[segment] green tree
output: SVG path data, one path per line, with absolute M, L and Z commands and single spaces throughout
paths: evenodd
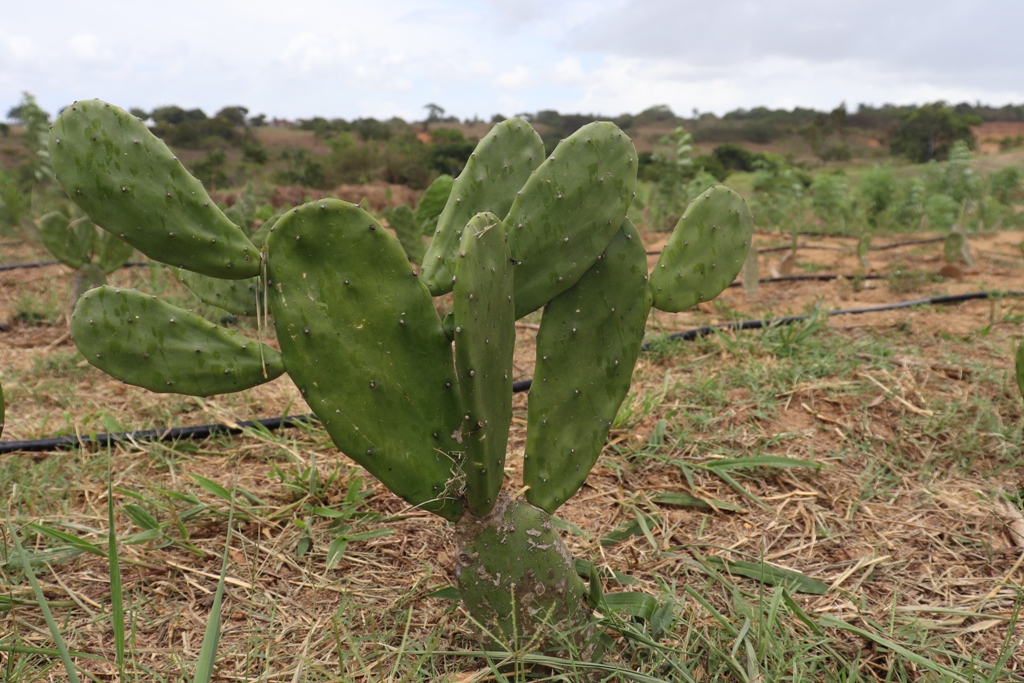
M 48 113 L 39 106 L 34 96 L 28 92 L 24 92 L 20 103 L 8 111 L 7 117 L 22 124 L 25 128 L 23 138 L 31 156 L 19 169 L 19 186 L 23 189 L 36 185 L 45 183 L 52 177 L 53 173 L 50 167 L 47 143 L 50 122 Z
M 245 127 L 247 123 L 246 116 L 250 110 L 243 106 L 236 105 L 232 106 L 226 106 L 216 113 L 214 117 L 219 117 L 230 121 L 234 126 Z
M 983 123 L 979 116 L 972 114 L 959 114 L 941 101 L 935 103 L 924 105 L 904 115 L 894 131 L 890 140 L 890 147 L 893 153 L 906 155 L 911 161 L 922 163 L 933 160 L 946 158 L 954 142 L 962 140 L 972 148 L 976 141 L 971 127 Z

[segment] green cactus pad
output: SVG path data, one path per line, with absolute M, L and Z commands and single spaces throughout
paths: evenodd
M 451 193 L 454 181 L 450 175 L 445 174 L 437 177 L 425 191 L 419 202 L 414 213 L 414 219 L 424 235 L 433 235 L 436 229 L 438 219 L 446 204 Z
M 462 172 L 454 182 L 449 198 L 439 218 L 432 241 L 424 256 L 421 278 L 435 297 L 452 291 L 452 278 L 455 274 L 457 256 L 463 229 L 470 218 L 481 212 L 492 212 L 502 219 L 509 210 L 517 193 L 544 158 L 544 147 L 541 138 L 526 121 L 513 117 L 495 126 L 478 144 Z
M 77 269 L 89 262 L 95 241 L 96 231 L 93 223 L 86 218 L 77 219 L 72 222 L 62 212 L 54 211 L 41 216 L 39 228 L 40 240 L 50 253 L 63 263 L 73 269 Z
M 212 276 L 228 279 L 241 279 L 258 275 L 260 270 L 259 251 L 239 228 L 229 221 L 211 199 L 201 183 L 192 177 L 161 140 L 156 138 L 140 120 L 121 109 L 98 100 L 77 102 L 63 111 L 51 128 L 49 139 L 49 152 L 57 178 L 70 198 L 103 228 L 119 236 L 152 259 Z
M 869 269 L 871 267 L 869 259 L 870 244 L 871 236 L 868 234 L 864 234 L 858 239 L 857 252 L 858 260 L 862 268 Z
M 280 355 L 275 349 L 218 326 L 190 312 L 136 290 L 103 286 L 85 293 L 80 299 L 71 318 L 71 330 L 76 346 L 91 364 L 122 381 L 158 392 L 205 396 L 234 392 L 253 387 L 278 377 L 284 370 Z
M 685 310 L 701 302 L 713 299 L 730 284 L 741 270 L 751 243 L 753 231 L 753 218 L 743 199 L 726 186 L 717 186 L 704 192 L 688 206 L 661 254 L 650 279 L 654 307 L 664 311 L 675 312 Z
M 1015 375 L 1017 386 L 1023 397 L 1024 395 L 1024 343 L 1022 343 L 1017 346 L 1015 361 Z
M 554 528 L 547 513 L 520 499 L 511 501 L 503 494 L 490 514 L 482 518 L 466 514 L 456 526 L 456 577 L 463 604 L 476 623 L 483 627 L 482 640 L 485 648 L 520 652 L 529 642 L 529 649 L 553 654 L 569 652 L 583 660 L 592 654 L 594 630 L 586 586 L 576 573 L 573 559 Z
M 264 243 L 277 221 L 286 213 L 282 211 L 273 215 L 261 224 L 250 236 L 250 241 L 257 247 L 262 249 Z
M 234 315 L 249 316 L 257 316 L 257 291 L 262 298 L 262 289 L 259 278 L 250 278 L 243 280 L 223 280 L 180 269 L 177 274 L 182 283 L 205 303 L 221 308 Z
M 134 252 L 134 247 L 106 230 L 100 230 L 97 237 L 94 256 L 95 264 L 107 274 L 111 273 L 120 268 L 131 256 Z
M 425 247 L 422 232 L 415 221 L 412 209 L 407 205 L 403 204 L 392 208 L 386 212 L 385 216 L 390 226 L 394 231 L 409 260 L 413 263 L 418 264 L 422 262 Z
M 454 342 L 455 338 L 455 317 L 453 309 L 449 309 L 445 316 L 442 319 L 442 326 L 446 336 L 450 342 Z
M 270 305 L 286 369 L 338 447 L 407 501 L 453 521 L 461 515 L 462 506 L 457 498 L 460 461 L 460 401 L 450 345 L 426 287 L 417 279 L 398 241 L 360 207 L 336 200 L 322 200 L 294 209 L 279 220 L 266 242 Z
M 76 271 L 73 278 L 72 291 L 72 305 L 79 300 L 84 293 L 90 290 L 101 286 L 107 284 L 106 274 L 102 268 L 95 264 L 91 263 L 86 263 Z
M 516 318 L 521 317 L 539 308 L 577 282 L 604 250 L 619 229 L 634 193 L 637 168 L 637 156 L 632 141 L 610 122 L 594 122 L 583 127 L 561 142 L 522 188 L 504 222 L 509 236 L 512 257 L 518 264 L 515 270 L 515 290 Z
M 529 502 L 551 513 L 580 488 L 600 454 L 614 418 L 629 389 L 633 369 L 638 356 L 651 303 L 647 277 L 646 252 L 636 228 L 627 218 L 605 251 L 578 283 L 552 300 L 545 308 L 536 342 L 536 368 L 529 396 L 527 439 L 524 464 L 524 484 L 531 486 L 526 495 Z
M 513 354 L 515 343 L 512 264 L 510 260 L 508 240 L 500 220 L 492 213 L 482 213 L 473 217 L 466 226 L 463 234 L 453 293 L 456 365 L 462 397 L 462 405 L 465 420 L 462 427 L 466 455 L 463 467 L 465 475 L 467 507 L 475 516 L 483 516 L 493 508 L 503 482 L 505 455 L 512 412 Z
M 944 260 L 948 263 L 959 263 L 962 259 L 965 238 L 963 233 L 954 231 L 949 233 L 946 237 L 943 244 L 943 250 Z

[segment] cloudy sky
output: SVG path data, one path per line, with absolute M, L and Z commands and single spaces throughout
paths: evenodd
M 278 117 L 361 117 L 423 119 L 425 103 L 436 103 L 460 118 L 552 109 L 615 115 L 662 103 L 687 116 L 695 109 L 719 113 L 753 106 L 831 108 L 840 103 L 916 103 L 938 100 L 1024 103 L 1024 61 L 1020 47 L 1024 13 L 1023 0 L 704 0 L 376 0 L 372 2 L 313 0 L 178 0 L 174 3 L 110 0 L 99 3 L 53 0 L 44 4 L 9 3 L 0 26 L 0 119 L 29 90 L 51 113 L 76 99 L 98 97 L 128 108 L 175 104 L 213 112 L 230 103 Z

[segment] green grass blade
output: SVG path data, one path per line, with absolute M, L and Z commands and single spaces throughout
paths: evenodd
M 789 594 L 784 588 L 782 592 L 784 602 L 799 620 L 809 627 L 814 634 L 818 636 L 824 636 L 824 632 L 818 624 L 808 615 L 803 610 L 800 606 Z
M 608 609 L 626 613 L 632 617 L 638 617 L 650 623 L 653 615 L 659 606 L 657 600 L 648 594 L 637 592 L 620 592 L 618 593 L 609 593 L 604 595 L 603 605 Z
M 722 510 L 736 512 L 747 512 L 744 508 L 738 505 L 731 503 L 714 499 L 706 500 L 684 493 L 671 493 L 667 492 L 657 494 L 652 498 L 652 502 L 658 505 L 662 505 L 682 507 L 692 507 L 706 509 Z
M 607 547 L 621 542 L 633 536 L 644 535 L 644 529 L 641 525 L 639 514 L 637 517 L 609 533 L 600 540 L 600 545 Z M 655 515 L 643 515 L 643 520 L 647 527 L 653 526 L 662 524 L 659 516 Z
M 729 459 L 715 460 L 704 463 L 704 467 L 715 470 L 724 470 L 743 469 L 753 467 L 790 468 L 797 467 L 808 467 L 819 469 L 823 466 L 815 462 L 780 456 L 763 455 Z
M 34 523 L 30 523 L 25 526 L 39 534 L 55 540 L 61 541 L 80 551 L 105 557 L 105 553 L 100 547 L 72 534 L 49 527 Z
M 107 491 L 108 505 L 108 549 L 107 553 L 111 592 L 111 616 L 115 642 L 115 651 L 120 681 L 125 681 L 125 628 L 123 594 L 118 552 L 114 507 L 112 492 L 111 473 L 108 469 L 108 486 Z
M 825 594 L 829 586 L 797 571 L 759 562 L 733 561 L 714 556 L 707 556 L 703 560 L 719 569 L 724 569 L 732 574 L 748 577 L 769 585 L 786 587 L 793 591 L 819 595 Z
M 230 500 L 230 507 L 225 545 L 222 557 L 222 565 L 214 598 L 195 670 L 194 683 L 211 683 L 221 632 L 220 621 L 225 582 L 229 558 L 230 540 L 232 531 L 235 509 L 235 498 L 232 493 Z
M 861 637 L 898 654 L 907 660 L 919 666 L 959 683 L 968 683 L 967 679 L 957 673 L 953 670 L 917 653 L 913 652 L 897 643 L 869 630 L 858 627 L 826 614 L 821 614 L 819 618 L 820 623 L 825 626 L 845 631 Z
M 81 683 L 64 640 L 62 637 L 44 596 L 41 588 L 29 561 L 28 557 L 21 543 L 19 535 L 15 531 L 9 519 L 8 528 L 14 543 L 25 574 L 29 581 L 39 607 L 43 615 L 59 653 L 69 680 L 73 683 Z
M 456 586 L 450 586 L 439 589 L 427 594 L 426 598 L 457 601 L 461 598 L 460 594 Z

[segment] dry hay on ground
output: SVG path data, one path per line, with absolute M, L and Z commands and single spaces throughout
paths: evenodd
M 1020 470 L 1007 467 L 1020 447 L 993 432 L 964 443 L 963 462 L 953 462 L 949 445 L 986 418 L 1019 425 L 1020 403 L 1009 380 L 1011 343 L 1020 335 L 1019 304 L 1010 300 L 831 319 L 821 333 L 837 352 L 871 341 L 892 354 L 860 353 L 863 367 L 837 366 L 834 374 L 793 380 L 768 397 L 753 379 L 797 370 L 814 349 L 797 349 L 791 357 L 734 334 L 640 357 L 630 405 L 651 404 L 616 431 L 585 487 L 558 514 L 583 532 L 565 536 L 572 553 L 640 582 L 628 588 L 658 595 L 667 584 L 681 600 L 680 618 L 697 628 L 713 628 L 713 616 L 682 592 L 690 585 L 728 615 L 733 596 L 709 582 L 697 559 L 710 554 L 737 560 L 762 559 L 811 576 L 832 588 L 825 596 L 796 596 L 807 612 L 943 639 L 950 651 L 992 662 L 1000 651 L 1024 575 L 1020 514 L 997 497 L 1024 488 Z M 115 486 L 166 506 L 157 489 L 191 492 L 217 512 L 188 528 L 194 553 L 179 546 L 123 545 L 124 590 L 136 615 L 137 664 L 170 674 L 197 657 L 220 567 L 228 504 L 197 486 L 193 474 L 249 491 L 264 502 L 233 533 L 219 670 L 222 677 L 257 676 L 268 657 L 275 678 L 290 680 L 300 662 L 306 672 L 344 669 L 358 680 L 382 680 L 397 664 L 401 644 L 433 642 L 440 651 L 474 647 L 463 614 L 425 595 L 454 581 L 452 536 L 443 521 L 407 507 L 337 453 L 318 429 L 206 441 L 191 445 L 118 446 L 112 460 Z M 100 425 L 99 412 L 121 424 L 195 424 L 308 410 L 286 378 L 239 396 L 202 400 L 156 395 L 115 382 L 76 362 L 58 324 L 36 339 L 21 325 L 0 334 L 0 371 L 11 399 L 7 438 L 42 436 L 62 410 L 71 425 Z M 739 317 L 800 313 L 815 304 L 846 307 L 986 288 L 1023 289 L 1017 233 L 972 239 L 980 265 L 960 282 L 924 278 L 910 291 L 891 292 L 885 280 L 856 291 L 852 282 L 763 285 L 753 302 L 735 288 L 703 310 L 671 316 L 657 313 L 654 324 L 667 331 Z M 22 491 L 42 487 L 44 495 L 12 498 L 18 522 L 71 523 L 102 531 L 106 517 L 105 453 L 0 454 L 0 464 Z M 313 524 L 311 553 L 298 557 L 301 510 L 273 470 L 292 471 L 295 479 L 314 461 L 322 482 L 339 473 L 318 504 L 339 505 L 355 476 L 371 491 L 363 507 L 381 516 L 358 530 L 391 529 L 394 534 L 351 544 L 335 568 L 324 569 L 332 533 L 326 520 Z M 104 610 L 109 594 L 105 559 L 85 553 L 40 575 L 48 598 L 69 605 L 55 609 L 73 648 L 113 659 L 109 623 L 93 617 Z M 683 466 L 755 454 L 797 458 L 821 464 L 821 470 L 760 468 L 739 479 L 763 507 L 708 471 L 697 469 L 692 487 Z M 843 251 L 801 250 L 797 265 L 852 272 L 856 261 L 849 239 L 808 239 Z M 879 272 L 899 262 L 907 271 L 937 271 L 941 244 L 872 254 Z M 28 605 L 0 615 L 0 632 L 17 629 L 26 643 L 50 646 L 38 611 Z M 509 448 L 508 487 L 520 488 L 527 399 L 519 395 Z M 741 506 L 743 513 L 658 506 L 652 502 L 658 492 L 684 492 Z M 605 547 L 600 539 L 639 512 L 659 514 L 651 542 L 642 535 Z M 888 654 L 856 636 L 838 634 L 848 655 L 861 651 L 863 672 L 883 678 Z M 535 321 L 518 324 L 517 379 L 531 375 Z M 2 287 L 57 286 L 50 272 L 34 271 Z M 1005 670 L 1022 672 L 1024 652 L 1012 652 Z M 86 669 L 109 676 L 112 667 L 83 660 Z M 139 531 L 122 514 L 118 532 L 122 536 Z M 13 596 L 31 601 L 26 585 L 6 587 Z M 737 577 L 736 583 L 757 594 L 758 583 Z M 668 438 L 654 441 L 662 419 Z M 133 500 L 116 493 L 118 507 Z M 13 309 L 5 296 L 3 318 Z

